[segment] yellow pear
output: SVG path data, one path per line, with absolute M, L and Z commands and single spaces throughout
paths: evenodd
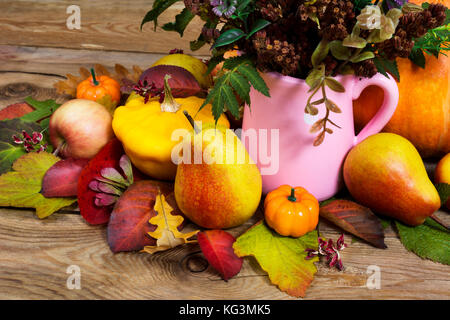
M 212 124 L 203 126 L 200 131 L 198 128 L 184 138 L 182 162 L 178 164 L 175 182 L 175 197 L 180 210 L 192 221 L 203 228 L 218 229 L 229 228 L 240 225 L 249 219 L 256 211 L 260 202 L 262 191 L 262 179 L 256 164 L 252 161 L 240 140 L 232 130 L 220 125 L 216 127 Z
M 440 197 L 435 187 L 429 178 L 422 160 L 416 148 L 406 139 L 398 135 L 390 133 L 381 133 L 370 136 L 352 149 L 349 153 L 344 163 L 343 172 L 345 183 L 351 194 L 358 202 L 381 214 L 397 219 L 404 223 L 414 226 L 422 224 L 424 220 L 440 208 Z
M 438 183 L 445 183 L 450 184 L 450 152 L 439 161 L 435 170 L 435 182 Z M 446 203 L 446 207 L 450 210 L 450 198 Z

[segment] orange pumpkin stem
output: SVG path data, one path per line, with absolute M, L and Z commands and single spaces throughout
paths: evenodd
M 291 188 L 291 194 L 288 198 L 288 200 L 292 202 L 296 202 L 297 200 L 297 198 L 295 196 L 295 189 L 293 188 Z
M 94 85 L 97 86 L 99 85 L 99 83 L 96 78 L 94 69 L 92 68 L 90 69 Z

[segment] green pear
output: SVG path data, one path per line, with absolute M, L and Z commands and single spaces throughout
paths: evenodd
M 220 125 L 208 124 L 202 126 L 202 130 L 195 130 L 189 135 L 185 137 L 183 144 L 183 162 L 178 164 L 175 181 L 174 193 L 179 208 L 189 219 L 201 227 L 213 229 L 221 229 L 235 227 L 247 221 L 256 211 L 260 202 L 262 191 L 262 179 L 256 164 L 252 161 L 240 140 L 233 131 Z
M 424 220 L 440 208 L 440 197 L 435 187 L 429 178 L 422 160 L 416 148 L 406 139 L 398 135 L 390 133 L 379 133 L 369 137 L 353 148 L 348 154 L 344 163 L 343 174 L 345 183 L 352 196 L 361 204 L 367 206 L 377 213 L 394 218 L 408 225 L 415 226 L 422 224 Z

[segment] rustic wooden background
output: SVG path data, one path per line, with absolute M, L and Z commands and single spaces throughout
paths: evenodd
M 189 52 L 189 41 L 197 38 L 203 24 L 196 18 L 186 30 L 182 41 L 177 32 L 166 32 L 160 29 L 153 31 L 153 23 L 146 24 L 141 33 L 140 26 L 141 22 L 146 12 L 151 9 L 154 0 L 136 0 L 130 1 L 108 0 L 83 0 L 79 1 L 67 0 L 40 0 L 36 1 L 16 0 L 0 0 L 0 44 L 51 47 L 78 49 L 88 49 L 139 52 L 167 53 L 174 48 L 181 48 Z M 71 5 L 79 5 L 81 10 L 81 30 L 67 30 L 66 21 L 69 16 L 66 12 L 67 7 Z M 158 20 L 159 25 L 173 21 L 176 14 L 184 6 L 182 2 L 178 2 L 168 9 Z M 197 54 L 202 55 L 208 54 L 208 49 L 205 45 Z
M 73 209 L 64 210 L 44 220 L 38 220 L 31 210 L 0 208 L 0 299 L 293 299 L 270 284 L 268 278 L 253 259 L 246 258 L 241 274 L 227 282 L 222 281 L 216 272 L 210 267 L 201 272 L 203 265 L 198 245 L 188 245 L 153 255 L 141 253 L 111 253 L 106 242 L 106 228 L 89 226 Z M 201 27 L 198 22 L 189 27 L 183 40 L 177 34 L 151 30 L 153 26 L 147 25 L 142 33 L 139 29 L 140 21 L 153 2 L 140 0 L 132 1 L 105 0 L 87 1 L 24 1 L 20 0 L 8 1 L 0 0 L 0 109 L 10 104 L 23 101 L 28 95 L 38 99 L 53 98 L 62 103 L 65 98 L 57 95 L 53 87 L 54 83 L 64 78 L 67 73 L 77 73 L 81 66 L 90 67 L 99 62 L 111 69 L 117 62 L 130 69 L 134 65 L 145 68 L 172 48 L 182 48 L 188 52 L 189 41 L 196 38 Z M 343 273 L 327 267 L 323 261 L 319 265 L 319 271 L 307 292 L 306 299 L 450 299 L 450 267 L 422 259 L 407 251 L 401 244 L 394 230 L 390 226 L 386 231 L 387 250 L 377 249 L 363 242 L 351 242 L 348 234 L 346 238 L 350 246 L 343 251 L 343 258 L 346 268 Z M 66 7 L 77 3 L 81 8 L 81 30 L 67 30 L 66 25 Z M 81 290 L 68 290 L 65 284 L 69 275 L 65 272 L 70 265 L 78 265 L 81 269 Z M 367 269 L 371 264 L 381 267 L 381 289 L 367 289 L 366 282 L 369 276 Z M 340 230 L 322 220 L 320 230 L 325 237 L 338 238 Z M 258 212 L 253 219 L 242 226 L 230 231 L 237 236 L 263 216 Z M 164 23 L 173 19 L 178 5 L 162 16 L 160 22 Z M 439 212 L 437 216 L 450 223 L 448 213 Z M 203 49 L 195 54 L 207 55 L 209 50 Z

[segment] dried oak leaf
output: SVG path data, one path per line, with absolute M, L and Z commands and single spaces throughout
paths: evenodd
M 94 69 L 97 76 L 105 75 L 110 77 L 118 81 L 121 86 L 128 81 L 137 82 L 143 71 L 139 66 L 133 66 L 131 71 L 130 71 L 120 64 L 116 64 L 114 68 L 114 72 L 109 72 L 106 67 L 100 64 L 95 64 Z M 66 94 L 76 98 L 76 92 L 78 84 L 84 80 L 91 76 L 91 74 L 89 70 L 83 67 L 81 67 L 79 71 L 79 75 L 66 74 L 67 80 L 61 80 L 54 84 L 54 86 L 59 94 Z
M 155 206 L 156 200 L 160 192 L 167 196 L 167 200 L 174 209 L 175 214 L 181 214 L 176 204 L 173 192 L 173 185 L 169 183 L 149 180 L 142 180 L 134 183 L 124 192 L 115 205 L 110 217 L 107 229 L 107 237 L 108 243 L 112 252 L 133 251 L 141 250 L 146 246 L 156 245 L 156 239 L 150 237 L 148 233 L 155 230 L 157 226 L 149 224 L 149 220 L 156 215 Z
M 313 279 L 318 268 L 313 264 L 319 260 L 317 256 L 307 260 L 306 261 L 307 253 L 306 249 L 313 248 L 318 248 L 318 235 L 316 230 L 312 231 L 301 237 L 297 238 L 281 236 L 266 225 L 264 221 L 260 221 L 239 237 L 233 245 L 234 251 L 238 257 L 251 256 L 255 257 L 263 270 L 267 272 L 271 282 L 279 287 L 283 291 L 292 296 L 299 297 L 304 297 L 306 291 Z
M 156 199 L 154 209 L 158 214 L 149 220 L 150 224 L 156 225 L 155 231 L 147 232 L 151 237 L 156 239 L 156 245 L 144 247 L 143 251 L 152 254 L 159 251 L 164 251 L 183 244 L 196 242 L 196 240 L 188 240 L 200 232 L 197 230 L 186 233 L 181 233 L 178 229 L 179 226 L 183 224 L 184 220 L 183 216 L 171 214 L 174 210 L 169 204 L 162 193 L 159 193 Z
M 232 235 L 225 231 L 221 230 L 206 230 L 197 234 L 197 239 L 204 256 L 207 260 L 221 275 L 225 281 L 233 277 L 240 272 L 243 263 L 243 259 L 236 256 L 233 249 L 233 244 L 236 240 Z
M 37 216 L 42 219 L 62 208 L 70 205 L 76 201 L 76 198 L 46 198 L 40 193 L 42 186 L 42 181 L 45 174 L 49 168 L 61 159 L 47 152 L 33 153 L 35 152 L 24 155 L 15 161 L 13 165 L 13 171 L 4 174 L 0 176 L 0 206 L 8 206 L 26 208 L 35 208 Z
M 368 242 L 378 248 L 387 248 L 384 242 L 384 231 L 380 221 L 376 215 L 368 208 L 360 205 L 352 201 L 346 200 L 335 200 L 328 203 L 320 208 L 320 216 L 328 220 L 344 230 Z

